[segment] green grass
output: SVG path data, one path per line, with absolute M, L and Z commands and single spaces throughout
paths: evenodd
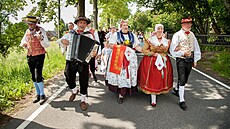
M 16 101 L 20 99 L 27 94 L 31 92 L 33 88 L 34 88 L 32 83 L 31 76 L 27 63 L 26 55 L 26 51 L 20 52 L 20 53 L 15 50 L 6 58 L 7 59 L 3 58 L 0 60 L 0 77 L 1 75 L 0 82 L 0 111 L 3 111 L 8 108 L 14 106 L 15 102 Z M 63 55 L 62 55 L 58 45 L 54 42 L 51 42 L 51 46 L 45 50 L 48 52 L 48 58 L 46 53 L 46 57 L 45 62 L 43 69 L 43 78 L 48 79 L 60 72 L 60 71 L 64 69 L 65 65 L 65 59 Z
M 221 53 L 214 56 L 217 58 L 212 59 L 212 68 L 222 76 L 228 78 L 230 78 L 230 52 L 221 52 Z

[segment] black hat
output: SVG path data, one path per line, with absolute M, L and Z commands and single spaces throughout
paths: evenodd
M 90 24 L 91 20 L 90 19 L 83 16 L 79 16 L 79 17 L 75 19 L 74 23 L 77 24 L 78 21 L 83 20 L 87 22 L 87 24 Z
M 36 24 L 38 21 L 37 17 L 33 16 L 28 16 L 24 18 L 23 21 L 24 22 L 30 24 Z

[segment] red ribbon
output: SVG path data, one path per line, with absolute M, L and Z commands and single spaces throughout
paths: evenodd
M 188 34 L 186 35 L 190 34 L 190 31 L 186 31 L 185 34 Z

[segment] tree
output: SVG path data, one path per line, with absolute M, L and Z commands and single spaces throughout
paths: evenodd
M 98 29 L 98 12 L 97 1 L 99 0 L 93 0 L 93 13 L 94 25 L 93 25 L 95 29 Z
M 78 0 L 78 15 L 76 16 L 85 16 L 85 0 Z
M 130 0 L 115 0 L 117 1 L 109 0 L 100 0 L 98 4 L 99 5 L 98 8 L 102 9 L 102 12 L 100 13 L 101 21 L 101 26 L 102 24 L 105 25 L 102 23 L 107 23 L 106 26 L 108 27 L 112 25 L 116 25 L 120 20 L 125 19 L 125 20 L 130 17 L 131 14 L 129 9 L 128 8 L 128 3 L 126 3 Z
M 152 22 L 151 23 L 152 14 L 151 16 L 150 11 L 146 11 L 142 12 L 140 11 L 138 11 L 129 19 L 130 23 L 129 25 L 131 26 L 131 30 L 143 31 L 141 32 L 146 31 L 150 26 L 151 28 Z
M 10 52 L 10 48 L 18 47 L 21 41 L 22 37 L 23 37 L 26 30 L 28 28 L 26 24 L 23 22 L 13 24 L 9 22 L 6 24 L 8 24 L 4 31 L 4 34 L 3 32 L 2 37 L 0 41 L 0 52 L 3 57 L 6 57 Z
M 10 52 L 7 50 L 11 47 L 9 46 L 13 46 L 11 40 L 12 42 L 12 39 L 8 39 L 7 35 L 6 31 L 7 31 L 9 27 L 12 27 L 12 25 L 9 20 L 9 16 L 16 18 L 17 14 L 17 12 L 24 9 L 23 7 L 27 4 L 25 0 L 16 0 L 18 1 L 10 0 L 1 0 L 0 3 L 0 51 L 1 53 L 4 57 Z M 20 31 L 19 28 L 15 28 L 15 30 L 11 33 L 13 34 L 9 33 L 10 35 L 14 35 L 16 30 Z
M 217 34 L 224 33 L 226 33 L 223 30 L 221 21 L 226 21 L 227 18 L 230 19 L 230 15 L 226 13 L 226 7 L 223 7 L 224 3 L 220 0 L 193 0 L 189 1 L 179 0 L 154 0 L 153 2 L 149 2 L 149 0 L 136 0 L 139 4 L 147 7 L 151 7 L 152 8 L 154 13 L 157 14 L 167 13 L 169 16 L 173 12 L 175 12 L 182 16 L 190 15 L 194 20 L 193 24 L 195 28 L 196 32 L 200 33 L 201 34 L 205 34 L 209 33 L 209 29 L 211 22 L 213 28 Z M 214 14 L 218 13 L 218 16 Z M 178 24 L 181 21 L 177 21 Z M 219 11 L 219 9 L 221 10 L 223 11 Z
M 8 21 L 10 14 L 11 16 L 16 18 L 17 14 L 17 10 L 18 11 L 25 9 L 23 7 L 28 4 L 26 2 L 25 0 L 16 0 L 18 1 L 10 0 L 1 0 L 0 3 L 0 38 L 1 38 L 3 23 Z

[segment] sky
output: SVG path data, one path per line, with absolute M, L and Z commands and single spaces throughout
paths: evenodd
M 66 23 L 75 21 L 74 20 L 74 18 L 77 14 L 77 12 L 76 7 L 72 6 L 65 7 L 63 6 L 61 8 L 61 17 L 64 21 Z M 17 20 L 11 17 L 10 16 L 10 21 L 13 23 L 17 23 L 22 21 L 22 18 L 26 16 L 32 8 L 36 6 L 36 4 L 33 5 L 31 1 L 30 0 L 26 0 L 28 4 L 29 5 L 25 7 L 23 11 L 19 11 L 18 14 Z M 92 15 L 93 11 L 93 5 L 89 3 L 89 0 L 85 0 L 85 6 L 86 4 L 85 13 L 86 17 L 90 17 L 88 16 Z M 55 26 L 54 27 L 54 22 L 52 21 L 53 22 L 45 23 L 41 23 L 41 25 L 46 31 L 51 30 L 51 31 L 54 30 Z M 131 8 L 132 12 L 130 13 L 134 14 L 135 13 L 137 9 L 135 5 L 131 6 L 133 7 L 128 7 Z M 62 3 L 60 4 L 64 5 L 64 4 L 66 0 L 64 0 L 60 2 Z
M 74 18 L 77 14 L 77 12 L 76 7 L 72 6 L 64 7 L 63 5 L 61 8 L 61 17 L 64 21 L 66 23 L 75 21 L 74 20 Z M 11 17 L 10 16 L 10 21 L 13 23 L 17 23 L 22 21 L 22 18 L 26 16 L 30 11 L 32 8 L 36 6 L 34 3 L 34 6 L 30 0 L 26 0 L 28 4 L 29 5 L 25 7 L 23 11 L 19 11 L 18 14 L 17 20 Z M 89 4 L 89 0 L 86 0 L 85 2 L 87 9 L 86 7 L 85 13 L 86 17 L 88 17 L 92 14 L 93 6 L 94 5 Z M 54 27 L 54 22 L 52 21 L 53 22 L 45 23 L 41 23 L 41 26 L 47 30 L 54 30 L 55 26 Z M 66 1 L 65 0 L 60 4 L 65 5 L 62 3 Z

